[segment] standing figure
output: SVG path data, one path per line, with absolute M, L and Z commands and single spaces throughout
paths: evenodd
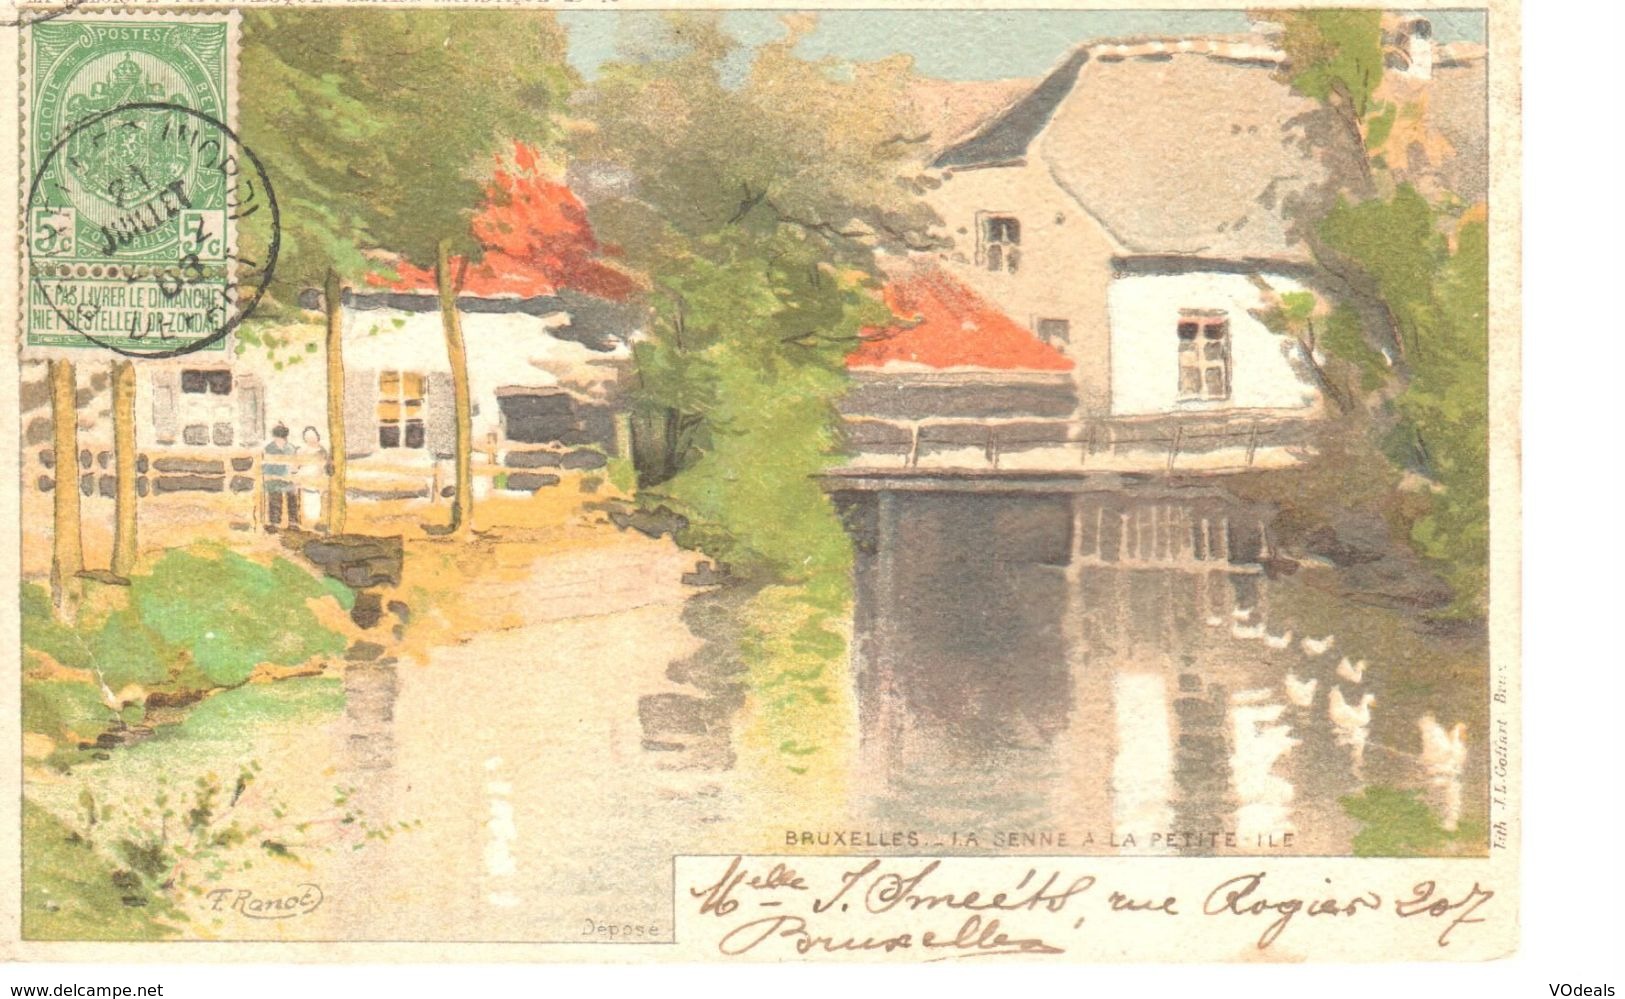
M 301 515 L 319 529 L 321 517 L 323 490 L 328 473 L 328 453 L 322 445 L 320 434 L 314 426 L 307 426 L 302 433 L 302 444 L 298 453 L 301 460 L 295 474 L 300 483 L 299 504 L 296 508 L 296 516 Z
M 265 447 L 266 460 L 263 465 L 263 478 L 268 508 L 268 532 L 275 532 L 280 527 L 284 505 L 286 507 L 288 527 L 300 526 L 300 497 L 292 478 L 289 465 L 271 461 L 273 457 L 294 455 L 298 449 L 289 441 L 289 429 L 279 422 L 272 431 L 272 439 Z

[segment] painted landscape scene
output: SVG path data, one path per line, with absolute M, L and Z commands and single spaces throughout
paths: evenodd
M 1489 646 L 1489 158 L 1485 14 L 1447 11 L 460 11 L 310 7 L 242 9 L 223 22 L 108 22 L 90 10 L 32 24 L 23 39 L 32 121 L 20 426 L 24 939 L 609 942 L 670 941 L 676 854 L 1485 857 L 1495 750 Z M 232 151 L 225 185 L 192 184 L 209 145 Z M 201 308 L 139 309 L 144 286 Z

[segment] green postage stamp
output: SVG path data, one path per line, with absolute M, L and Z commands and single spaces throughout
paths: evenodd
M 28 104 L 26 233 L 29 267 L 25 338 L 29 348 L 101 348 L 144 356 L 224 349 L 228 333 L 242 313 L 241 280 L 254 281 L 260 262 L 237 253 L 237 227 L 274 214 L 268 182 L 257 176 L 231 130 L 234 18 L 226 14 L 155 18 L 130 15 L 44 21 L 32 26 L 25 55 Z

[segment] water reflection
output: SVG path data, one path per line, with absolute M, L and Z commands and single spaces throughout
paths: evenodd
M 1260 511 L 1212 491 L 1170 490 L 1145 494 L 1017 495 L 923 492 L 848 498 L 849 521 L 858 545 L 855 661 L 870 815 L 950 839 L 953 832 L 986 828 L 1066 831 L 1071 845 L 1106 852 L 1207 854 L 1225 852 L 1347 853 L 1355 828 L 1338 801 L 1370 782 L 1422 789 L 1441 801 L 1439 812 L 1451 826 L 1461 815 L 1464 752 L 1441 727 L 1433 733 L 1433 761 L 1423 761 L 1410 746 L 1373 746 L 1374 677 L 1350 678 L 1340 653 L 1360 636 L 1334 637 L 1322 621 L 1284 621 L 1271 614 L 1272 586 L 1255 564 L 1272 556 Z

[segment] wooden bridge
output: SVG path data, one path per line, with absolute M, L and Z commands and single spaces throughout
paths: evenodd
M 847 442 L 855 457 L 833 474 L 853 488 L 877 487 L 880 481 L 919 476 L 977 478 L 1015 483 L 1024 476 L 1074 477 L 1083 472 L 1212 474 L 1296 465 L 1313 453 L 1314 421 L 1272 412 L 1231 410 L 1223 413 L 1101 417 L 1092 419 L 1031 417 L 996 419 L 981 417 L 932 417 L 913 419 L 852 416 L 846 422 Z

